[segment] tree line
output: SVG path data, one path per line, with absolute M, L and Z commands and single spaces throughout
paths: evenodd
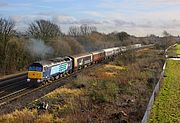
M 95 26 L 90 26 L 86 24 L 84 24 L 80 26 L 75 26 L 69 27 L 69 30 L 67 35 L 62 32 L 60 26 L 48 20 L 42 20 L 44 19 L 36 20 L 29 24 L 27 29 L 22 33 L 15 30 L 15 23 L 13 20 L 0 17 L 0 57 L 1 55 L 0 64 L 0 75 L 3 75 L 12 73 L 16 71 L 26 70 L 28 64 L 32 63 L 33 61 L 52 58 L 54 57 L 68 55 L 81 53 L 86 51 L 86 46 L 93 48 L 96 43 L 90 43 L 91 45 L 84 43 L 83 41 L 89 41 L 94 40 L 90 35 L 97 32 L 97 30 Z M 41 55 L 41 53 L 46 53 L 45 55 Z M 52 49 L 50 50 L 46 51 L 48 50 L 46 49 Z M 102 45 L 105 46 L 105 43 Z
M 0 17 L 0 59 L 0 75 L 9 74 L 18 71 L 25 71 L 28 65 L 33 62 L 37 60 L 47 59 L 59 56 L 69 55 L 76 54 L 84 52 L 96 50 L 104 48 L 116 46 L 129 45 L 135 43 L 142 43 L 147 44 L 153 41 L 148 40 L 143 40 L 134 36 L 131 36 L 125 32 L 114 32 L 107 34 L 102 33 L 98 32 L 96 27 L 91 25 L 83 24 L 79 26 L 70 26 L 67 34 L 63 33 L 60 27 L 56 24 L 48 20 L 42 20 L 44 19 L 36 20 L 29 24 L 27 29 L 22 33 L 15 30 L 15 23 L 13 20 Z M 167 42 L 163 46 L 170 43 L 168 43 L 170 38 L 166 38 L 170 36 L 166 36 L 164 40 Z M 156 37 L 155 39 L 160 39 Z

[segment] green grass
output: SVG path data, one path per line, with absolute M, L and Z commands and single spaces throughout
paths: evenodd
M 174 57 L 179 57 L 180 53 L 180 44 L 176 45 L 176 46 L 169 49 L 168 52 L 168 56 L 169 58 Z
M 155 101 L 152 109 L 151 116 L 148 122 L 151 123 L 160 123 L 158 122 L 165 123 L 180 123 L 180 109 L 179 111 L 180 105 L 180 61 L 167 60 L 167 66 L 165 72 L 166 77 L 164 78 L 161 89 Z M 180 46 L 177 47 L 180 48 Z
M 176 51 L 177 55 L 180 55 L 180 45 L 176 45 Z

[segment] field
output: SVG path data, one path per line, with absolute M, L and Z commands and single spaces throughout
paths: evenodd
M 164 77 L 162 84 L 161 90 L 156 98 L 151 114 L 151 116 L 149 120 L 149 123 L 157 123 L 155 122 L 169 123 L 173 122 L 174 123 L 179 123 L 180 121 L 180 109 L 179 111 L 180 103 L 180 61 L 167 60 L 167 64 Z M 180 45 L 178 45 L 177 44 L 176 49 L 177 54 L 180 53 Z
M 111 62 L 103 65 L 93 70 L 89 70 L 84 73 L 79 74 L 74 80 L 68 83 L 62 87 L 57 89 L 41 98 L 31 103 L 26 109 L 12 113 L 6 115 L 0 116 L 0 122 L 18 122 L 22 121 L 39 122 L 73 122 L 77 123 L 82 122 L 97 122 L 95 123 L 104 122 L 112 123 L 117 122 L 131 122 L 136 123 L 140 122 L 143 116 L 147 106 L 148 100 L 152 92 L 153 88 L 156 83 L 163 64 L 163 58 L 159 51 L 154 49 L 147 49 L 143 50 L 140 50 L 136 52 L 128 52 L 116 58 Z M 48 110 L 40 110 L 36 108 L 40 102 L 45 102 L 49 104 Z

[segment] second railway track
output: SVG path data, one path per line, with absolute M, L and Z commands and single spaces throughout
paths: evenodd
M 4 90 L 3 89 L 14 85 L 18 85 L 16 84 L 19 83 L 21 81 L 26 79 L 27 77 L 27 73 L 23 73 L 23 74 L 16 76 L 11 77 L 9 78 L 1 79 L 0 82 L 0 90 Z

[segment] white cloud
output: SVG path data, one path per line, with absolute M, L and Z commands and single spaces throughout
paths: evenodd
M 132 27 L 137 25 L 133 22 L 126 21 L 118 19 L 119 20 L 113 20 L 115 26 L 120 26 L 123 27 L 121 26 L 128 27 Z
M 180 27 L 180 19 L 168 20 L 161 20 L 163 21 L 156 20 L 152 20 L 150 21 L 149 19 L 135 20 L 117 19 L 107 19 L 96 21 L 98 20 L 92 19 L 81 19 L 79 20 L 72 16 L 58 15 L 54 16 L 44 15 L 29 15 L 25 16 L 12 16 L 11 18 L 15 21 L 17 26 L 16 28 L 20 31 L 24 31 L 28 26 L 28 24 L 29 24 L 35 20 L 41 19 L 50 20 L 55 23 L 59 25 L 62 29 L 62 31 L 67 32 L 69 27 L 74 25 L 78 26 L 82 24 L 86 24 L 95 26 L 99 29 L 97 30 L 104 33 L 109 33 L 115 31 L 126 31 L 131 34 L 139 36 L 145 36 L 149 34 L 163 35 L 162 34 L 163 30 L 166 30 L 172 34 L 176 34 L 176 35 L 180 33 L 180 31 L 178 31 Z
M 95 11 L 83 11 L 85 12 L 81 12 L 89 16 L 96 17 L 104 17 L 103 13 L 102 13 Z
M 38 15 L 28 15 L 24 16 L 11 16 L 11 19 L 15 21 L 17 23 L 21 23 L 28 24 L 36 20 L 43 19 L 47 20 L 51 20 L 51 17 L 50 16 Z
M 36 20 L 43 19 L 47 20 L 51 20 L 51 17 L 42 15 L 28 15 L 24 16 L 13 16 L 9 17 L 15 22 L 15 29 L 19 31 L 26 31 L 26 29 L 27 29 L 29 24 Z
M 102 22 L 91 19 L 82 19 L 78 21 L 77 20 L 77 24 L 86 24 L 91 25 L 102 24 L 100 23 Z
M 122 31 L 126 31 L 129 33 L 136 35 L 141 36 L 154 33 L 154 34 L 161 35 L 162 31 L 166 30 L 173 34 L 180 34 L 180 15 L 179 17 L 180 9 L 176 6 L 180 5 L 180 0 L 133 0 L 135 1 L 129 0 L 123 0 L 120 2 L 117 0 L 101 0 L 101 4 L 96 5 L 97 10 L 89 10 L 88 8 L 84 11 L 79 11 L 73 12 L 80 15 L 73 15 L 68 14 L 68 15 L 56 12 L 50 12 L 42 11 L 38 13 L 33 15 L 19 16 L 11 16 L 16 22 L 18 26 L 22 28 L 25 24 L 27 28 L 27 25 L 34 20 L 43 19 L 50 20 L 64 28 L 61 29 L 66 31 L 68 27 L 74 25 L 88 24 L 90 25 L 97 26 L 98 30 L 103 32 Z M 32 6 L 31 4 L 14 4 L 14 6 L 25 7 Z M 4 4 L 0 3 L 0 8 L 4 6 L 5 7 L 10 5 Z M 49 2 L 51 0 L 40 0 L 45 2 Z M 39 6 L 43 8 L 48 6 Z M 64 1 L 66 0 L 61 0 Z
M 61 15 L 55 15 L 55 17 L 54 15 L 52 19 L 53 21 L 54 22 L 58 24 L 72 24 L 77 20 L 75 18 L 71 16 Z

